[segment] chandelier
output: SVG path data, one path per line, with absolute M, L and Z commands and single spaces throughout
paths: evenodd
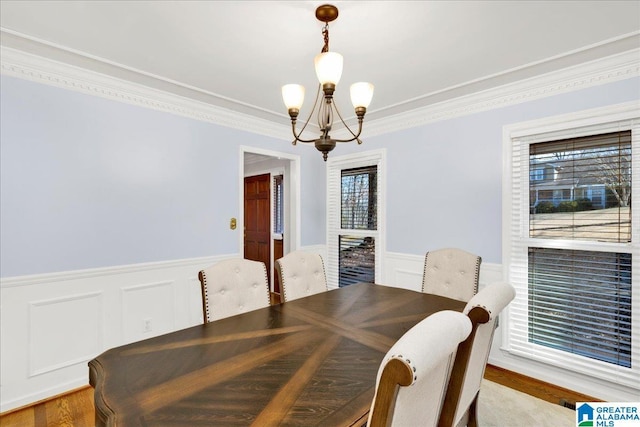
M 333 95 L 342 73 L 343 57 L 338 53 L 329 51 L 329 23 L 335 20 L 338 16 L 338 9 L 332 5 L 326 4 L 318 7 L 315 13 L 317 19 L 325 24 L 322 30 L 324 44 L 320 54 L 315 57 L 315 68 L 319 83 L 313 107 L 301 130 L 297 133 L 296 128 L 297 117 L 303 103 L 305 90 L 303 86 L 296 84 L 288 84 L 282 87 L 282 95 L 291 120 L 294 139 L 292 143 L 295 145 L 299 142 L 304 143 L 314 143 L 315 147 L 323 154 L 323 160 L 327 160 L 328 153 L 334 149 L 337 143 L 357 141 L 358 145 L 362 143 L 359 137 L 361 133 L 364 116 L 372 98 L 374 86 L 366 82 L 353 83 L 350 88 L 351 98 L 358 121 L 358 129 L 356 134 L 346 124 L 333 100 Z M 320 137 L 315 139 L 305 139 L 301 137 L 316 109 Z M 352 136 L 347 139 L 334 139 L 329 134 L 333 127 L 334 115 L 337 115 L 343 125 Z M 323 97 L 319 96 L 322 89 Z

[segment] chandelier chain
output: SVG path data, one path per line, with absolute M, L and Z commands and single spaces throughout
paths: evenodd
M 328 23 L 325 23 L 325 25 L 322 30 L 323 37 L 324 41 L 324 45 L 321 51 L 321 53 L 325 53 L 329 51 L 329 27 Z

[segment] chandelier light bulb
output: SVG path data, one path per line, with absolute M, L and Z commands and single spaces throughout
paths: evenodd
M 282 94 L 283 100 L 287 109 L 295 109 L 300 110 L 304 100 L 305 90 L 304 86 L 296 84 L 288 84 L 283 86 L 282 87 Z
M 374 85 L 370 83 L 366 82 L 359 82 L 351 85 L 350 88 L 351 100 L 354 108 L 362 107 L 367 108 L 371 102 L 373 94 L 374 89 Z
M 316 74 L 321 85 L 330 84 L 337 85 L 341 77 L 343 68 L 343 58 L 341 54 L 334 52 L 325 52 L 317 55 L 314 59 Z

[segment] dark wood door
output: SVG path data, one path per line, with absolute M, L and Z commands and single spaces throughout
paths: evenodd
M 271 226 L 270 209 L 270 174 L 264 174 L 245 178 L 244 183 L 244 258 L 246 259 L 264 262 L 266 266 L 269 277 L 271 273 L 270 252 Z

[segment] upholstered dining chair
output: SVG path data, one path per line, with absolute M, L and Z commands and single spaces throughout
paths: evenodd
M 441 427 L 452 427 L 462 425 L 477 427 L 477 403 L 481 384 L 484 374 L 496 326 L 497 317 L 515 297 L 515 290 L 512 285 L 502 282 L 496 282 L 487 286 L 477 293 L 467 304 L 463 311 L 470 319 L 472 326 L 472 330 L 468 338 L 459 345 L 456 355 L 439 425 Z
M 427 252 L 425 256 L 423 277 L 422 284 L 422 292 L 434 294 L 462 301 L 467 302 L 477 293 L 479 280 L 480 266 L 482 261 L 481 257 L 457 248 L 445 248 Z
M 405 426 L 409 427 L 422 426 L 427 427 L 436 425 L 439 417 L 450 373 L 450 366 L 458 346 L 471 332 L 471 323 L 468 317 L 459 312 L 444 310 L 433 314 L 417 324 L 409 330 L 393 345 L 384 358 L 379 369 L 376 384 L 376 390 L 369 414 L 368 427 Z
M 327 286 L 326 277 L 322 255 L 301 251 L 293 251 L 276 261 L 276 270 L 279 277 L 282 290 L 281 297 L 282 302 L 289 301 L 300 298 L 327 291 Z
M 201 285 L 204 319 L 205 323 L 265 307 L 270 306 L 270 292 L 265 263 L 243 259 L 228 259 L 219 262 L 199 272 L 199 277 Z

